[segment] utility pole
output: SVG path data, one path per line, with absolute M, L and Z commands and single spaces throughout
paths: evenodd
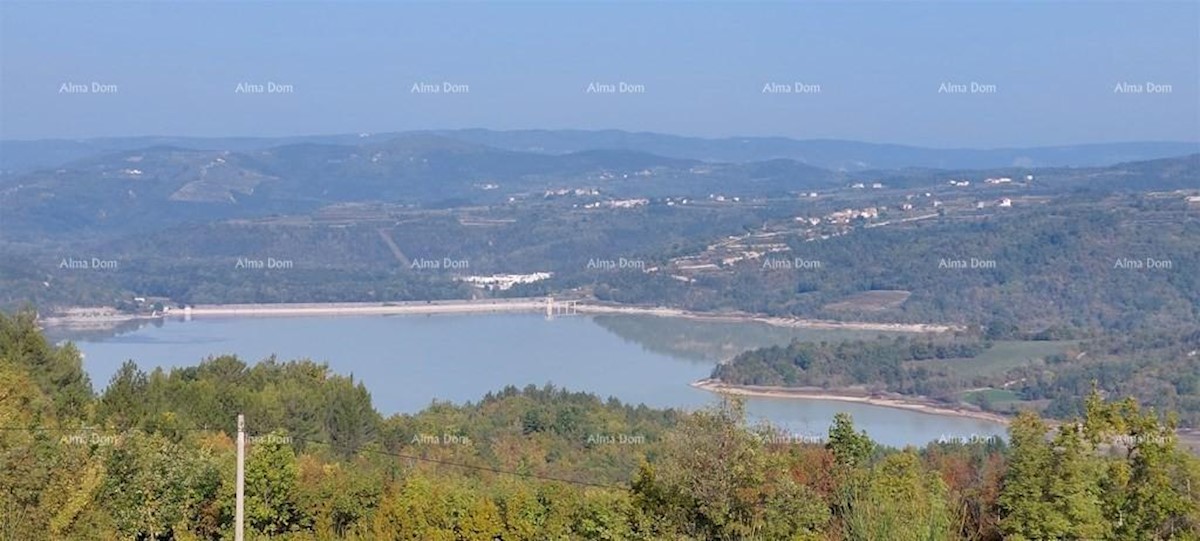
M 245 448 L 244 415 L 239 413 L 237 420 L 237 455 L 236 478 L 235 535 L 235 541 L 244 541 L 244 504 Z

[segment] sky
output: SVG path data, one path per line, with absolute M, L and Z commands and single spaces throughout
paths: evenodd
M 466 128 L 517 129 L 617 129 L 709 137 L 756 136 L 847 139 L 938 147 L 999 147 L 1127 141 L 1200 141 L 1200 2 L 814 2 L 810 3 L 554 2 L 206 2 L 32 3 L 0 1 L 0 139 L 157 135 L 196 136 L 275 136 Z M 449 83 L 466 92 L 414 93 L 417 82 L 444 88 Z M 277 86 L 275 92 L 238 92 L 238 84 Z M 612 85 L 625 92 L 587 92 L 592 83 Z M 769 82 L 785 87 L 806 92 L 763 92 Z M 64 91 L 64 84 L 86 86 L 88 93 Z

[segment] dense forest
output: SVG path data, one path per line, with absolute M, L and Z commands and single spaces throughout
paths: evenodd
M 850 320 L 957 323 L 992 328 L 999 336 L 1021 332 L 1032 333 L 1054 328 L 1090 332 L 1124 332 L 1157 328 L 1191 328 L 1200 317 L 1200 256 L 1200 223 L 1181 201 L 1134 196 L 1095 197 L 1083 194 L 1060 197 L 1048 203 L 998 214 L 944 217 L 905 225 L 860 229 L 834 238 L 812 241 L 798 235 L 786 237 L 790 256 L 821 262 L 820 268 L 771 270 L 755 259 L 685 286 L 664 277 L 658 281 L 627 276 L 610 278 L 609 297 L 620 302 L 665 304 L 703 310 L 738 310 L 755 313 Z M 845 306 L 844 300 L 872 290 L 908 292 L 902 304 L 889 308 Z M 1117 266 L 1123 260 L 1147 261 L 1170 261 L 1169 268 L 1126 268 Z M 940 262 L 973 260 L 995 264 L 965 269 L 946 268 Z
M 1200 461 L 1179 449 L 1171 423 L 1129 401 L 1105 401 L 1093 393 L 1076 421 L 1054 427 L 1027 412 L 1012 423 L 1010 444 L 1002 440 L 942 442 L 901 450 L 880 447 L 855 429 L 849 416 L 839 415 L 824 441 L 798 440 L 767 427 L 747 427 L 737 401 L 697 412 L 660 411 L 552 388 L 504 389 L 469 404 L 435 404 L 415 415 L 380 416 L 362 385 L 312 362 L 267 360 L 250 366 L 232 356 L 207 359 L 192 367 L 145 373 L 129 362 L 96 394 L 72 345 L 51 346 L 26 312 L 0 319 L 0 539 L 216 539 L 229 537 L 233 527 L 234 417 L 244 412 L 249 436 L 246 481 L 247 531 L 251 539 L 401 539 L 424 540 L 645 539 L 804 540 L 1200 539 Z M 907 356 L 956 355 L 965 351 L 913 346 Z
M 1132 396 L 1161 413 L 1172 412 L 1186 428 L 1200 425 L 1200 332 L 1147 331 L 1070 341 L 1051 341 L 1047 335 L 1030 336 L 1034 340 L 999 342 L 968 333 L 938 339 L 901 337 L 829 343 L 796 341 L 788 345 L 751 349 L 716 367 L 712 376 L 728 384 L 836 389 L 852 388 L 924 396 L 955 405 L 968 400 L 987 410 L 1009 413 L 1032 407 L 1053 418 L 1065 419 L 1082 414 L 1084 398 L 1093 387 L 1109 396 Z M 1040 343 L 1061 349 L 1053 354 L 1027 354 L 1023 360 L 1021 349 L 1041 351 Z M 987 360 L 985 352 L 1006 348 L 1010 350 Z
M 747 351 L 735 357 L 732 362 L 717 365 L 712 377 L 733 384 L 767 386 L 839 388 L 857 386 L 877 386 L 898 393 L 941 396 L 947 385 L 948 371 L 930 370 L 928 364 L 913 361 L 957 359 L 975 357 L 992 345 L 981 340 L 972 338 L 942 339 L 900 337 L 838 342 L 794 341 L 786 346 L 774 346 Z
M 562 296 L 636 305 L 657 305 L 709 312 L 733 312 L 828 319 L 918 323 L 945 323 L 985 327 L 996 338 L 1046 331 L 1061 335 L 1187 328 L 1200 316 L 1200 252 L 1200 223 L 1180 196 L 1066 194 L 997 213 L 955 212 L 936 219 L 854 230 L 822 241 L 788 229 L 774 241 L 788 246 L 787 256 L 821 262 L 819 269 L 764 269 L 761 258 L 732 263 L 681 280 L 670 266 L 672 259 L 692 255 L 725 238 L 792 223 L 794 216 L 820 214 L 847 205 L 882 205 L 887 199 L 798 201 L 774 200 L 755 205 L 670 207 L 658 201 L 638 209 L 586 210 L 555 200 L 502 207 L 453 211 L 342 209 L 350 223 L 324 220 L 321 215 L 252 223 L 232 222 L 197 224 L 77 245 L 7 245 L 10 256 L 0 263 L 0 306 L 15 310 L 30 302 L 44 311 L 62 305 L 116 305 L 138 296 L 165 298 L 177 303 L 401 301 L 497 296 Z M 476 290 L 454 279 L 461 274 L 524 273 L 553 272 L 551 279 L 501 292 Z M 381 237 L 389 237 L 408 259 L 465 260 L 469 266 L 461 270 L 419 270 L 399 262 Z M 111 258 L 120 264 L 114 271 L 59 269 L 62 256 Z M 635 259 L 661 272 L 634 270 L 598 271 L 587 266 L 592 259 Z M 269 257 L 290 261 L 288 269 L 238 269 L 238 257 Z M 902 293 L 903 302 L 883 307 L 854 301 L 872 292 Z M 992 262 L 986 269 L 947 269 L 939 264 L 945 260 Z M 1162 268 L 1123 268 L 1119 261 L 1165 262 Z

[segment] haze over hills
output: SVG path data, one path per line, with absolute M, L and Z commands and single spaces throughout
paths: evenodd
M 630 150 L 679 159 L 734 163 L 788 159 L 827 169 L 852 172 L 870 169 L 887 169 L 911 167 L 956 168 L 1096 166 L 1174 156 L 1200 152 L 1200 142 L 1156 141 L 1102 143 L 1016 148 L 973 149 L 969 148 L 936 148 L 830 139 L 799 140 L 783 137 L 735 137 L 716 139 L 616 130 L 512 130 L 463 129 L 364 134 L 344 134 L 285 137 L 221 137 L 215 138 L 159 136 L 77 139 L 0 140 L 0 174 L 19 174 L 120 151 L 166 146 L 197 150 L 251 151 L 296 144 L 371 146 L 393 139 L 430 135 L 512 151 L 557 155 L 592 150 Z
M 1180 155 L 1200 151 L 1199 142 L 1130 142 L 987 149 L 957 148 L 933 148 L 905 145 L 830 139 L 799 140 L 785 137 L 737 137 L 710 139 L 643 132 L 564 130 L 523 130 L 517 131 L 456 130 L 436 132 L 448 136 L 504 148 L 555 153 L 571 152 L 586 148 L 628 148 L 668 156 L 720 162 L 749 162 L 783 158 L 833 170 L 848 171 L 913 167 L 958 168 L 1081 166 L 1094 166 Z
M 699 194 L 740 185 L 764 193 L 834 186 L 842 181 L 836 173 L 790 160 L 748 164 L 709 164 L 628 150 L 593 150 L 557 155 L 506 150 L 429 134 L 408 134 L 351 145 L 316 142 L 295 142 L 258 150 L 196 150 L 173 146 L 159 146 L 111 153 L 0 180 L 8 232 L 28 227 L 67 232 L 81 227 L 132 228 L 143 225 L 280 213 L 308 212 L 320 206 L 342 202 L 374 201 L 423 206 L 499 203 L 513 196 L 541 196 L 546 190 L 602 188 L 607 195 L 649 197 L 687 193 Z
M 390 136 L 268 139 L 216 139 L 144 138 L 96 141 L 87 151 L 134 144 L 150 145 L 85 157 L 50 169 L 0 177 L 0 201 L 9 235 L 29 230 L 67 232 L 84 227 L 123 230 L 146 226 L 283 213 L 305 213 L 329 204 L 370 201 L 429 207 L 506 203 L 512 198 L 541 197 L 544 192 L 567 189 L 595 190 L 607 197 L 705 197 L 715 192 L 748 197 L 773 197 L 839 187 L 862 180 L 881 181 L 892 187 L 918 187 L 944 183 L 946 178 L 987 175 L 1021 177 L 1036 169 L 1040 182 L 1062 187 L 1173 189 L 1193 186 L 1200 154 L 1104 166 L 1077 168 L 995 167 L 981 170 L 917 168 L 868 170 L 849 173 L 822 168 L 789 157 L 752 161 L 712 162 L 664 156 L 638 149 L 598 149 L 556 153 L 500 148 L 447 135 L 409 133 Z M 1134 153 L 1135 147 L 1101 146 L 1044 152 L 1099 158 L 1102 148 Z M 957 160 L 985 162 L 998 159 L 984 151 L 964 151 Z M 1142 144 L 1142 151 L 1164 152 L 1184 146 Z M 699 150 L 701 140 L 662 136 L 662 141 L 691 142 Z M 56 142 L 19 142 L 9 144 L 53 147 Z M 895 146 L 899 154 L 935 151 Z M 454 132 L 496 138 L 503 132 Z M 592 142 L 600 146 L 615 140 L 601 141 L 607 132 L 598 132 Z M 734 144 L 712 142 L 711 148 L 728 148 Z M 522 132 L 516 132 L 510 142 L 522 141 Z M 283 141 L 280 145 L 259 148 L 255 146 Z M 573 132 L 583 139 L 591 132 Z M 849 150 L 859 143 L 844 143 Z M 747 150 L 743 158 L 758 152 Z

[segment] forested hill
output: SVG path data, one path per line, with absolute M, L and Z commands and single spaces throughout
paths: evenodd
M 1064 198 L 989 212 L 930 213 L 927 219 L 875 227 L 870 223 L 836 235 L 796 234 L 786 229 L 769 239 L 753 230 L 737 240 L 769 248 L 768 242 L 786 242 L 789 251 L 738 261 L 702 275 L 694 284 L 684 284 L 667 276 L 647 277 L 627 273 L 601 277 L 608 282 L 596 290 L 609 301 L 676 306 L 702 311 L 737 309 L 745 312 L 841 320 L 919 323 L 942 322 L 982 328 L 996 338 L 1044 331 L 1061 338 L 1073 332 L 1126 332 L 1150 330 L 1191 330 L 1200 318 L 1200 234 L 1200 221 L 1181 197 L 1116 196 Z M 813 262 L 808 268 L 794 268 L 793 261 Z M 776 268 L 766 264 L 771 261 L 787 263 Z
M 226 147 L 196 148 L 168 143 L 192 144 L 188 140 L 148 139 L 143 146 L 103 153 L 43 168 L 0 175 L 0 212 L 6 214 L 6 235 L 84 236 L 99 233 L 145 233 L 171 226 L 287 214 L 303 214 L 344 203 L 383 203 L 425 208 L 450 208 L 506 204 L 564 190 L 621 198 L 704 198 L 712 194 L 734 193 L 747 198 L 782 197 L 833 190 L 868 178 L 891 187 L 930 189 L 952 178 L 991 176 L 1019 178 L 1034 172 L 1039 179 L 1038 190 L 1168 190 L 1194 187 L 1200 159 L 1194 148 L 1172 155 L 1149 152 L 1156 159 L 1103 164 L 1085 168 L 1037 167 L 1019 160 L 968 169 L 961 166 L 856 168 L 852 171 L 815 165 L 812 159 L 787 154 L 746 161 L 709 162 L 656 154 L 645 147 L 587 148 L 560 154 L 496 147 L 433 133 L 413 133 L 354 141 L 307 139 L 259 148 L 238 140 L 220 140 Z
M 535 540 L 546 539 L 641 540 L 802 540 L 1197 539 L 1200 527 L 1200 462 L 1179 449 L 1172 428 L 1130 401 L 1106 403 L 1093 395 L 1080 422 L 1052 431 L 1033 414 L 1022 414 L 1011 427 L 1011 447 L 1000 440 L 932 443 L 922 449 L 881 449 L 840 415 L 823 441 L 799 439 L 763 428 L 747 429 L 737 402 L 693 413 L 652 410 L 550 388 L 505 389 L 470 405 L 435 404 L 417 415 L 382 418 L 362 386 L 315 363 L 267 361 L 251 366 L 229 356 L 206 360 L 191 368 L 146 373 L 129 363 L 96 396 L 73 347 L 49 346 L 28 315 L 0 317 L 0 539 L 229 539 L 233 528 L 235 457 L 233 418 L 245 412 L 250 436 L 246 472 L 247 539 L 320 540 Z
M 1133 396 L 1162 416 L 1175 416 L 1184 427 L 1200 428 L 1200 332 L 1193 330 L 1114 334 L 1086 340 L 1055 340 L 1045 333 L 1025 340 L 992 341 L 969 335 L 935 339 L 892 338 L 836 343 L 795 342 L 785 347 L 769 347 L 747 351 L 713 370 L 713 377 L 727 384 L 742 385 L 868 390 L 932 398 L 958 407 L 970 402 L 984 410 L 1006 413 L 1029 409 L 1064 420 L 1083 414 L 1084 398 L 1093 387 L 1108 396 Z
M 686 194 L 696 196 L 743 185 L 761 193 L 786 193 L 791 190 L 828 188 L 842 183 L 840 174 L 791 160 L 743 164 L 702 164 L 698 161 L 664 157 L 640 151 L 596 149 L 558 155 L 500 149 L 429 134 L 410 134 L 358 145 L 305 142 L 245 151 L 195 149 L 158 145 L 109 153 L 21 174 L 0 176 L 0 208 L 6 215 L 8 234 L 19 232 L 79 234 L 90 228 L 103 231 L 140 232 L 182 223 L 310 212 L 323 206 L 349 202 L 379 202 L 435 208 L 504 203 L 513 197 L 541 196 L 546 190 L 602 187 L 606 194 L 618 197 L 650 197 Z

